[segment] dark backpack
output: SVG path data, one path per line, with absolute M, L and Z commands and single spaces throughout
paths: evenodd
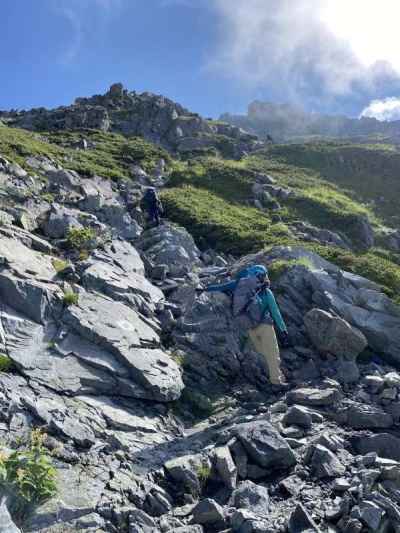
M 234 293 L 233 297 L 232 312 L 235 318 L 239 318 L 240 326 L 243 329 L 248 330 L 256 327 L 262 323 L 271 324 L 273 322 L 269 314 L 263 316 L 263 313 L 260 304 L 259 294 L 263 287 L 259 280 L 254 276 L 240 279 Z

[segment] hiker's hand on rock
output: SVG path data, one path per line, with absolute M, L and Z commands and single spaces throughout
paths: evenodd
M 289 348 L 291 345 L 289 334 L 287 331 L 281 333 L 281 344 L 283 348 Z

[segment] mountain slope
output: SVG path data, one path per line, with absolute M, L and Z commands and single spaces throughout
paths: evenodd
M 8 497 L 1 502 L 0 529 L 41 533 L 226 533 L 295 531 L 344 532 L 396 531 L 399 524 L 400 418 L 400 309 L 395 303 L 400 293 L 400 237 L 398 226 L 386 227 L 393 214 L 358 198 L 360 176 L 343 188 L 339 173 L 329 174 L 324 152 L 340 158 L 331 144 L 298 147 L 253 145 L 251 152 L 233 160 L 231 153 L 209 148 L 182 153 L 140 137 L 92 129 L 64 129 L 36 132 L 13 127 L 0 125 L 0 490 Z M 230 296 L 195 290 L 220 281 L 252 263 L 262 263 L 269 269 L 272 287 L 289 330 L 291 347 L 281 348 L 282 370 L 289 384 L 286 388 L 271 387 L 266 366 L 232 316 Z M 157 186 L 166 209 L 162 225 L 152 228 L 141 209 L 141 198 L 147 186 Z M 359 159 L 374 158 L 376 147 L 366 145 Z M 380 164 L 395 174 L 387 158 L 379 152 Z M 375 181 L 390 199 L 390 189 Z

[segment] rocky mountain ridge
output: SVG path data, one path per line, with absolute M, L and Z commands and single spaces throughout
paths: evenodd
M 192 158 L 185 167 L 171 159 L 154 161 L 146 170 L 138 164 L 129 166 L 129 176 L 117 180 L 79 171 L 78 161 L 94 152 L 99 145 L 77 146 L 75 152 L 43 152 L 46 141 L 41 140 L 31 155 L 20 149 L 0 158 L 0 334 L 3 370 L 0 374 L 0 474 L 11 452 L 20 450 L 17 479 L 1 478 L 0 532 L 72 533 L 77 531 L 104 533 L 389 533 L 400 529 L 400 372 L 400 308 L 382 290 L 382 284 L 345 269 L 320 255 L 328 250 L 352 259 L 355 245 L 346 233 L 320 226 L 301 220 L 290 224 L 290 242 L 281 218 L 290 202 L 298 202 L 301 190 L 290 184 L 280 166 L 269 173 L 244 167 L 247 159 L 237 162 Z M 292 346 L 282 350 L 282 369 L 290 385 L 287 391 L 271 386 L 259 355 L 237 330 L 226 294 L 196 294 L 196 288 L 218 281 L 253 262 L 265 264 L 270 270 L 274 291 L 289 329 Z M 23 458 L 33 431 L 40 429 L 44 450 L 57 470 L 57 491 L 29 504 L 17 489 L 27 472 Z M 166 218 L 159 227 L 149 227 L 139 205 L 145 186 L 157 186 L 164 198 L 167 217 L 177 221 L 171 198 L 206 212 L 208 225 L 201 226 L 195 215 L 182 226 Z M 215 223 L 214 205 L 233 212 L 241 227 L 264 223 L 261 240 L 232 230 L 231 218 Z M 368 251 L 374 246 L 374 231 L 363 210 L 355 212 L 367 224 L 359 230 Z M 220 229 L 216 241 L 237 243 L 230 254 L 209 246 Z M 348 208 L 350 200 L 324 184 L 323 192 L 341 200 L 340 209 Z M 250 238 L 254 238 L 254 253 L 241 253 Z M 13 139 L 14 128 L 5 128 L 1 133 Z M 183 173 L 190 181 L 178 188 Z M 200 207 L 190 200 L 207 198 Z M 391 282 L 396 292 L 395 270 Z M 202 241 L 195 230 L 201 227 Z
M 0 112 L 0 119 L 11 126 L 37 131 L 51 131 L 92 129 L 120 133 L 130 136 L 140 136 L 175 153 L 188 154 L 198 151 L 211 150 L 223 151 L 232 157 L 238 158 L 260 145 L 256 136 L 246 133 L 235 126 L 206 120 L 184 108 L 166 97 L 146 92 L 141 94 L 129 92 L 118 82 L 112 85 L 107 93 L 86 98 L 77 98 L 73 105 L 50 110 L 43 108 L 33 109 L 29 111 L 18 111 Z
M 258 136 L 262 139 L 267 139 L 269 135 L 276 142 L 282 142 L 302 139 L 339 139 L 356 142 L 370 142 L 374 139 L 398 144 L 400 139 L 400 121 L 380 121 L 371 117 L 351 118 L 340 115 L 326 115 L 308 112 L 296 106 L 288 104 L 277 104 L 259 101 L 255 101 L 249 104 L 247 114 L 239 115 L 233 115 L 229 113 L 223 113 L 219 119 L 241 128 Z

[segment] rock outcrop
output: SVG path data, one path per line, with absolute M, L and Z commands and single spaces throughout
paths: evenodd
M 77 98 L 73 105 L 50 110 L 43 108 L 14 112 L 0 112 L 0 119 L 11 125 L 21 128 L 38 131 L 94 129 L 132 135 L 140 136 L 173 152 L 183 153 L 200 152 L 212 149 L 218 151 L 227 151 L 230 157 L 239 158 L 260 144 L 257 137 L 226 123 L 207 121 L 166 97 L 146 92 L 142 93 L 130 92 L 118 83 L 111 86 L 107 93 L 87 98 Z

